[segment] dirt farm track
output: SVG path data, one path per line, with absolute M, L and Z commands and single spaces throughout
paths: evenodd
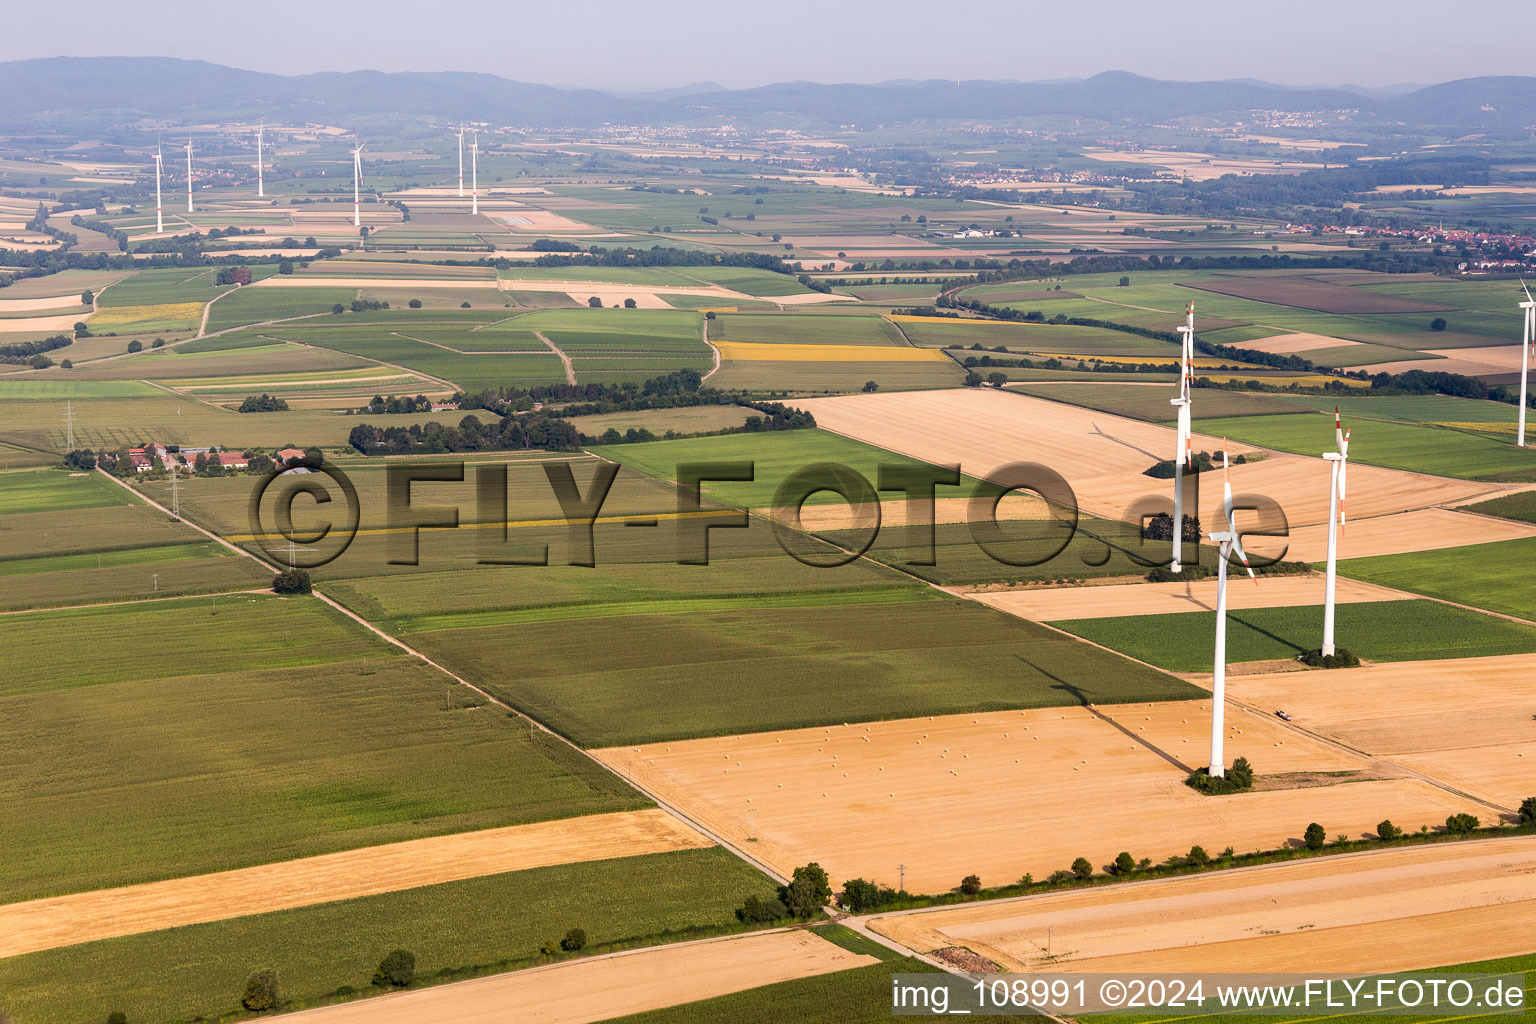
M 1414 847 L 1034 897 L 988 905 L 877 918 L 871 927 L 920 951 L 961 944 L 1009 969 L 1099 972 L 1186 970 L 1194 962 L 1207 971 L 1305 971 L 1326 963 L 1331 971 L 1383 971 L 1417 969 L 1530 952 L 1532 915 L 1536 912 L 1536 836 Z M 1046 960 L 1047 925 L 1054 959 Z

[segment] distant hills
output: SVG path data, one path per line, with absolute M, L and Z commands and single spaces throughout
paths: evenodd
M 590 128 L 604 124 L 775 123 L 807 127 L 889 124 L 918 120 L 998 120 L 1026 116 L 1056 115 L 1110 122 L 1152 122 L 1194 115 L 1215 115 L 1251 110 L 1356 110 L 1369 122 L 1462 130 L 1523 131 L 1536 122 L 1536 77 L 1490 77 L 1459 80 L 1396 94 L 1352 88 L 1296 88 L 1251 81 L 1173 82 L 1110 71 L 1081 81 L 1035 82 L 906 80 L 872 85 L 793 82 L 731 91 L 711 82 L 655 92 L 619 93 L 522 83 L 488 74 L 459 72 L 335 72 L 288 76 L 241 70 L 212 63 L 164 58 L 59 58 L 0 62 L 0 129 L 113 127 L 151 120 L 180 124 L 245 117 L 345 124 L 397 116 L 476 120 L 521 126 Z

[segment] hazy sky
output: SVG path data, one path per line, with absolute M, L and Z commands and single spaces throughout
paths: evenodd
M 1087 76 L 1109 69 L 1184 80 L 1255 78 L 1290 84 L 1363 84 L 1429 83 L 1480 75 L 1532 74 L 1520 51 L 1536 38 L 1536 6 L 1522 1 L 1483 6 L 1445 4 L 1442 0 L 1097 0 L 907 0 L 755 3 L 729 0 L 371 0 L 72 0 L 64 9 L 41 3 L 7 3 L 0 61 L 62 55 L 148 55 L 199 58 L 244 68 L 288 74 L 333 70 L 460 70 L 489 72 L 516 80 L 615 89 L 658 88 L 711 79 L 732 88 L 799 79 L 827 82 L 869 82 L 900 78 L 1005 78 L 1029 80 Z

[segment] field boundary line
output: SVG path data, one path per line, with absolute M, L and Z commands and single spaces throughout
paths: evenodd
M 468 350 L 456 349 L 440 343 L 407 335 L 397 331 L 389 331 L 391 335 L 424 344 L 440 348 L 458 355 L 506 355 L 515 356 L 540 355 L 547 354 L 534 350 Z M 413 371 L 419 373 L 422 371 Z
M 701 317 L 701 339 L 711 350 L 713 358 L 713 365 L 710 371 L 701 377 L 701 383 L 711 377 L 718 372 L 722 364 L 722 357 L 719 349 L 708 337 L 708 328 L 709 320 Z
M 334 598 L 316 589 L 313 596 L 387 642 L 483 697 L 492 704 L 513 712 L 545 733 L 563 743 L 606 773 L 613 775 L 650 799 L 659 807 L 778 882 L 786 883 L 790 880 L 667 803 L 645 787 L 623 777 L 566 737 L 505 700 L 468 681 L 398 638 L 376 626 Z M 275 574 L 281 571 L 254 554 L 227 541 L 197 524 L 183 518 L 183 522 L 233 551 L 258 562 Z M 97 472 L 132 493 L 137 494 L 127 483 L 112 476 L 98 467 Z M 147 496 L 139 495 L 145 501 L 170 516 L 170 510 Z
M 250 595 L 267 594 L 269 590 L 257 589 L 177 594 L 149 598 L 64 605 L 57 605 L 0 611 L 0 616 L 11 616 L 104 607 L 113 607 L 195 599 L 205 597 Z
M 541 331 L 532 331 L 534 335 L 548 347 L 550 351 L 557 355 L 562 361 L 565 371 L 567 384 L 575 387 L 578 383 L 571 357 L 561 349 Z

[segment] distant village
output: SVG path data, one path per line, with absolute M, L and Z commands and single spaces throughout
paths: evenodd
M 317 449 L 305 450 L 289 447 L 268 454 L 260 452 L 234 452 L 212 447 L 191 447 L 148 442 L 143 446 L 114 451 L 105 450 L 93 456 L 104 468 L 122 477 L 175 472 L 206 476 L 217 476 L 245 472 L 262 474 L 277 469 L 296 472 L 306 472 L 323 458 Z

